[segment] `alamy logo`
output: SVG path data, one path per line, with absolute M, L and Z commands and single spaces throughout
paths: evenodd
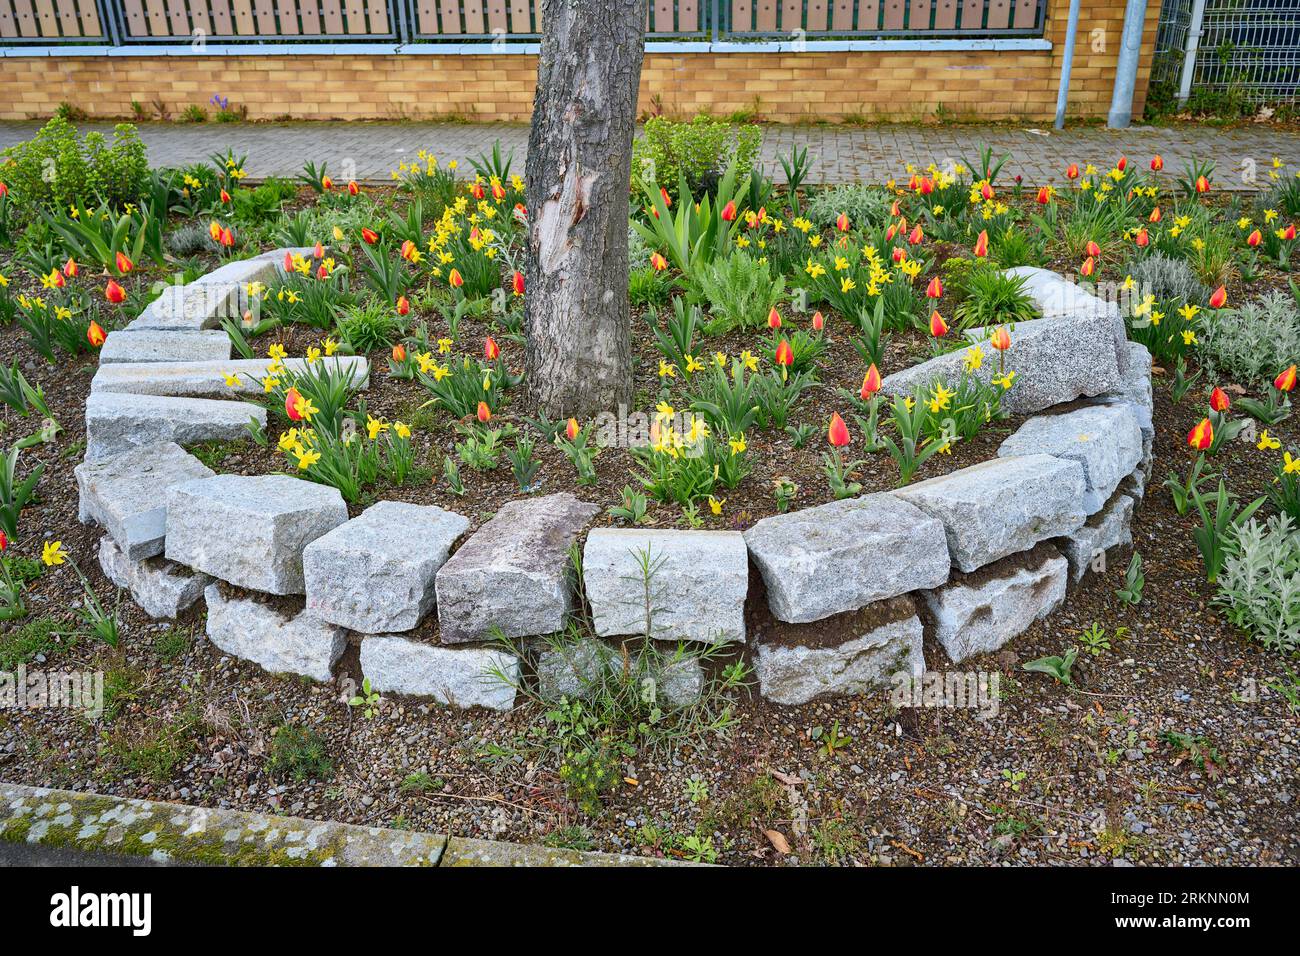
M 136 937 L 149 936 L 151 931 L 151 893 L 82 893 L 75 884 L 68 893 L 58 893 L 51 897 L 52 911 L 50 917 L 51 926 L 59 928 L 94 927 L 129 927 Z

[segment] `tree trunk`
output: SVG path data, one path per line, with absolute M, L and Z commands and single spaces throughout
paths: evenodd
M 529 229 L 526 262 L 527 383 L 531 397 L 547 416 L 586 418 L 631 402 L 632 385 L 627 243 L 630 171 L 638 88 L 644 50 L 645 0 L 542 0 L 543 37 L 526 167 Z

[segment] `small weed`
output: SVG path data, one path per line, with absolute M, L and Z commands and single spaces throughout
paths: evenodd
M 309 779 L 324 780 L 333 776 L 334 769 L 326 751 L 325 741 L 316 731 L 293 724 L 285 724 L 276 729 L 266 761 L 266 771 L 275 779 L 291 779 L 296 782 L 303 782 Z

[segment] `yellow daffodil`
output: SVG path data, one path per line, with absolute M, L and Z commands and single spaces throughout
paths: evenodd
M 709 504 L 712 514 L 716 516 L 721 515 L 726 499 L 720 499 L 710 495 L 708 499 Z
M 1280 440 L 1275 437 L 1270 435 L 1267 429 L 1263 429 L 1257 444 L 1257 448 L 1261 450 L 1275 450 L 1279 449 L 1281 445 Z
M 47 541 L 43 544 L 43 548 L 41 560 L 48 566 L 53 566 L 63 564 L 67 556 L 66 552 L 63 548 L 61 541 L 55 541 Z
M 302 448 L 297 448 L 294 453 L 297 459 L 298 469 L 305 470 L 320 460 L 321 456 L 319 452 L 314 451 Z

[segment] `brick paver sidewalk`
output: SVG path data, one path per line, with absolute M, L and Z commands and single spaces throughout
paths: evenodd
M 1261 127 L 1229 129 L 1189 126 L 1173 128 L 1136 127 L 1125 131 L 1085 128 L 1054 132 L 1049 126 L 883 126 L 864 128 L 764 126 L 763 163 L 770 174 L 782 179 L 778 156 L 788 154 L 793 143 L 806 145 L 814 162 L 810 183 L 879 182 L 900 175 L 906 162 L 919 164 L 973 161 L 983 143 L 1011 156 L 1002 175 L 1007 182 L 1018 173 L 1029 186 L 1060 182 L 1068 162 L 1110 164 L 1122 153 L 1144 166 L 1154 152 L 1164 156 L 1167 174 L 1177 174 L 1189 158 L 1210 159 L 1217 165 L 1216 183 L 1227 189 L 1253 189 L 1252 167 L 1265 182 L 1265 168 L 1275 155 L 1293 166 L 1300 164 L 1300 134 Z M 285 124 L 191 125 L 148 123 L 138 126 L 154 165 L 184 165 L 230 149 L 246 156 L 250 177 L 295 176 L 306 161 L 325 162 L 335 180 L 387 181 L 398 162 L 424 148 L 441 158 L 463 160 L 489 150 L 496 139 L 514 153 L 514 169 L 522 172 L 528 127 L 496 124 L 302 122 Z M 40 124 L 0 122 L 0 148 L 30 137 Z M 112 130 L 109 124 L 84 124 L 83 129 Z

